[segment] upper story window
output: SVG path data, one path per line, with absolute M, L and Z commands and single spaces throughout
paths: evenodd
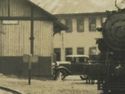
M 91 32 L 96 31 L 96 17 L 92 16 L 90 17 L 89 18 L 89 31 Z
M 84 48 L 80 47 L 78 48 L 77 49 L 77 54 L 79 55 L 83 55 L 84 53 Z
M 84 21 L 83 17 L 79 17 L 78 19 L 77 17 L 77 31 L 80 32 L 84 32 Z
M 67 18 L 66 20 L 65 18 L 65 23 L 67 27 L 68 27 L 67 32 L 72 32 L 72 19 L 71 18 Z

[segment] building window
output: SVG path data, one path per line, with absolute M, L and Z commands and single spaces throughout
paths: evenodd
M 78 19 L 77 17 L 77 31 L 80 32 L 84 32 L 84 21 L 83 17 L 79 17 Z
M 79 55 L 83 55 L 84 53 L 84 48 L 79 47 L 78 49 L 77 47 L 77 54 Z
M 68 55 L 72 55 L 72 48 L 66 48 L 65 51 L 66 61 L 70 61 L 70 58 L 66 56 Z
M 103 26 L 103 24 L 106 20 L 107 18 L 106 17 L 102 17 L 101 19 L 101 23 Z
M 65 18 L 65 23 L 67 27 L 68 27 L 67 32 L 72 32 L 72 19 L 71 18 L 67 18 L 66 20 Z
M 91 56 L 96 55 L 97 51 L 96 47 L 90 47 L 89 52 L 89 56 Z
M 18 25 L 19 23 L 19 21 L 17 20 L 3 20 L 2 23 L 4 25 Z
M 91 32 L 96 31 L 96 17 L 89 17 L 89 31 Z
M 72 48 L 66 48 L 65 50 L 65 54 L 68 55 L 72 55 Z
M 56 61 L 60 61 L 61 59 L 61 49 L 59 48 L 54 48 L 54 50 L 55 56 L 54 56 Z

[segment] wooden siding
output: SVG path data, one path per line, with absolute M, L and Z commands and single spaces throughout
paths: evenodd
M 40 9 L 36 8 L 34 8 L 33 11 L 34 17 L 45 17 L 46 16 Z
M 39 8 L 40 7 L 34 6 L 26 0 L 0 0 L 0 16 L 3 17 L 10 17 L 8 16 L 13 17 L 31 17 L 31 9 L 33 9 L 33 16 L 36 17 L 40 17 L 45 19 L 46 18 L 47 20 L 48 15 L 45 11 L 41 11 L 43 10 Z
M 1 19 L 0 24 L 0 31 L 4 32 L 4 34 L 0 34 L 0 55 L 3 56 L 21 56 L 24 54 L 30 54 L 30 50 L 31 50 L 30 44 L 31 24 L 31 20 L 19 20 L 19 23 L 17 24 L 13 24 L 3 25 Z M 31 7 L 33 7 L 33 13 L 34 17 L 43 17 L 43 18 L 47 17 L 47 13 L 46 15 L 45 11 L 40 10 L 37 6 L 33 6 L 26 0 L 0 0 L 0 16 L 4 17 L 8 16 L 6 17 L 30 17 L 31 19 Z M 41 56 L 50 56 L 50 55 L 52 52 L 52 38 L 53 28 L 53 24 L 51 21 L 47 21 L 43 20 L 45 21 L 34 21 L 34 38 L 35 36 L 34 45 L 34 54 Z M 3 19 L 3 21 L 5 20 L 7 19 Z M 10 5 L 7 4 L 11 3 L 10 4 Z M 9 7 L 11 8 L 8 8 Z
M 4 32 L 4 35 L 2 32 L 0 35 L 0 47 L 1 45 L 0 50 L 0 55 L 3 56 L 22 56 L 24 54 L 30 54 L 30 38 L 31 22 L 29 21 L 19 21 L 19 23 L 17 24 L 11 25 L 13 24 L 4 25 L 2 24 L 2 20 L 0 26 L 1 27 L 0 31 Z M 35 36 L 34 43 L 34 53 L 35 55 L 44 56 L 50 56 L 52 52 L 52 37 L 53 27 L 51 22 L 47 21 L 34 21 L 34 38 Z
M 9 1 L 8 3 L 9 0 L 0 0 L 0 16 L 30 16 L 31 14 L 31 7 L 29 3 L 25 0 L 10 0 L 10 3 Z M 10 4 L 10 5 L 7 4 L 11 3 Z M 11 8 L 8 8 L 9 7 Z
M 31 14 L 31 7 L 29 3 L 30 2 L 28 2 L 25 0 L 10 0 L 10 16 L 30 16 Z
M 22 56 L 24 54 L 30 54 L 30 39 L 29 41 L 30 35 L 30 21 L 19 21 L 19 23 L 15 25 L 3 25 L 1 21 L 1 25 L 2 25 L 1 31 L 5 33 L 0 35 L 1 36 L 0 40 L 1 46 L 0 51 L 1 49 L 0 53 L 1 52 L 0 54 L 3 56 Z
M 5 57 L 0 57 L 0 73 L 6 74 L 10 74 L 20 76 L 27 76 L 28 74 L 28 69 L 27 71 L 28 67 L 28 63 L 23 63 L 23 61 L 22 57 L 18 56 L 8 57 L 3 56 Z M 39 59 L 38 63 L 33 63 L 32 66 L 32 76 L 42 76 L 47 77 L 51 76 L 51 65 L 50 60 L 51 62 L 51 57 L 39 57 Z
M 50 56 L 52 52 L 52 43 L 51 45 L 52 39 L 52 35 L 53 27 L 51 22 L 45 21 L 35 21 L 34 24 L 35 29 L 34 27 L 35 37 L 34 35 L 35 39 L 35 48 L 34 46 L 35 51 L 34 51 L 36 55 L 43 56 Z
M 8 16 L 8 2 L 7 1 L 9 0 L 0 0 L 0 16 Z

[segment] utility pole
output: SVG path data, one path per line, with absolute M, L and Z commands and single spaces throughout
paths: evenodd
M 61 60 L 64 61 L 65 59 L 65 55 L 64 42 L 64 32 L 66 31 L 62 31 L 61 34 L 61 44 L 62 42 L 61 47 L 62 50 L 61 51 Z
M 32 57 L 34 54 L 34 26 L 33 13 L 33 6 L 31 6 L 31 26 L 30 39 L 30 51 Z M 32 68 L 31 56 L 29 61 L 28 68 L 28 84 L 31 85 L 31 66 Z

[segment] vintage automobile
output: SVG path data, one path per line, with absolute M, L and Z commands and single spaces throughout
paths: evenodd
M 53 77 L 55 80 L 60 79 L 60 80 L 64 80 L 66 76 L 71 75 L 80 75 L 80 77 L 82 80 L 87 77 L 86 76 L 84 73 L 84 69 L 83 71 L 84 65 L 85 64 L 89 64 L 88 59 L 89 61 L 89 57 L 86 55 L 67 55 L 66 58 L 68 60 L 64 61 L 58 61 L 54 64 L 53 65 Z

